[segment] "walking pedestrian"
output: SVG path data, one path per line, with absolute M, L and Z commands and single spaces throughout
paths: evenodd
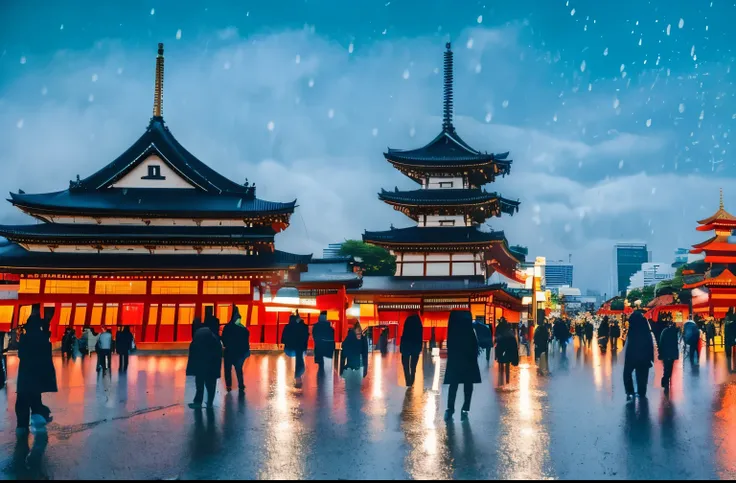
M 385 326 L 381 331 L 379 338 L 379 350 L 382 355 L 387 355 L 388 351 L 388 345 L 389 329 Z
M 125 326 L 121 331 L 118 331 L 115 345 L 115 349 L 119 357 L 119 372 L 127 372 L 130 353 L 133 347 L 134 339 L 129 327 Z
M 295 358 L 295 380 L 299 380 L 302 376 L 305 370 L 304 355 L 308 345 L 309 332 L 308 328 L 298 314 L 290 315 L 289 322 L 282 332 L 282 338 L 281 342 L 284 346 L 284 351 L 287 356 Z
M 529 341 L 528 336 L 528 330 L 526 326 L 522 323 L 520 323 L 519 328 L 519 347 L 524 346 L 526 350 L 526 356 L 530 356 L 531 354 Z
M 0 389 L 4 388 L 6 384 L 6 372 L 5 363 L 6 341 L 6 333 L 0 330 Z
M 736 317 L 734 314 L 733 308 L 730 307 L 725 319 L 725 325 L 722 332 L 723 336 L 725 352 L 729 371 L 734 371 L 733 351 L 736 346 Z
M 493 339 L 491 330 L 479 315 L 473 323 L 473 326 L 480 350 L 485 350 L 486 361 L 489 363 L 490 361 L 491 349 L 493 345 Z
M 674 363 L 679 357 L 679 339 L 677 329 L 673 321 L 669 320 L 666 326 L 662 331 L 660 337 L 660 341 L 658 349 L 658 357 L 663 363 L 664 368 L 661 383 L 666 393 L 669 392 L 672 373 Z
M 621 335 L 621 330 L 618 321 L 614 320 L 613 324 L 610 327 L 611 348 L 615 351 L 618 349 L 617 344 L 618 339 Z
M 566 325 L 562 320 L 563 319 L 557 318 L 553 326 L 553 336 L 559 345 L 561 353 L 566 354 L 566 349 L 567 343 L 570 337 L 570 332 Z M 587 337 L 587 330 L 586 335 Z
M 212 409 L 216 389 L 217 381 L 220 377 L 222 365 L 222 346 L 217 336 L 212 330 L 212 326 L 204 325 L 196 331 L 190 345 L 186 372 L 186 376 L 194 376 L 196 389 L 194 401 L 188 406 L 193 409 L 201 409 L 204 398 L 204 390 L 207 389 L 207 407 Z
M 608 345 L 608 339 L 610 335 L 610 327 L 608 317 L 605 315 L 599 326 L 597 332 L 598 337 L 598 341 L 601 352 L 605 353 L 606 349 Z
M 548 329 L 546 324 L 542 324 L 535 330 L 534 334 L 535 360 L 538 367 L 538 372 L 541 374 L 548 372 L 548 356 L 549 334 Z
M 353 327 L 348 333 L 341 346 L 340 365 L 340 369 L 339 374 L 342 376 L 346 368 L 347 369 L 359 371 L 362 367 L 362 377 L 366 377 L 368 370 L 368 343 L 367 339 L 362 332 L 362 329 L 359 322 L 356 322 Z
M 654 348 L 653 337 L 649 325 L 644 317 L 639 311 L 635 311 L 630 317 L 629 322 L 629 330 L 625 345 L 625 356 L 623 376 L 625 389 L 628 401 L 632 401 L 634 396 L 634 386 L 632 374 L 635 370 L 636 373 L 637 393 L 641 399 L 646 397 L 648 376 L 649 370 L 652 367 L 654 358 Z
M 683 325 L 683 341 L 688 346 L 689 350 L 690 361 L 692 365 L 697 365 L 699 356 L 698 345 L 700 341 L 700 330 L 697 324 L 692 320 L 688 320 Z
M 333 359 L 335 350 L 335 332 L 327 318 L 327 311 L 322 311 L 319 315 L 318 320 L 312 328 L 312 336 L 314 343 L 314 358 L 320 374 L 324 373 L 324 358 Z
M 53 420 L 50 409 L 42 404 L 42 393 L 58 392 L 55 369 L 53 365 L 50 333 L 43 328 L 45 324 L 40 315 L 40 304 L 34 304 L 29 318 L 25 325 L 25 332 L 20 338 L 18 349 L 19 365 L 17 383 L 17 397 L 15 407 L 18 431 L 22 433 L 28 430 L 30 422 L 36 431 L 43 431 L 46 425 Z
M 590 347 L 591 346 L 594 333 L 594 328 L 593 324 L 589 321 L 586 321 L 584 327 L 584 331 L 587 345 Z
M 706 325 L 705 333 L 706 335 L 706 350 L 712 346 L 715 347 L 715 334 L 716 330 L 714 322 L 711 319 Z
M 519 362 L 519 350 L 517 342 L 510 325 L 497 330 L 495 354 L 496 360 L 499 364 L 499 382 L 508 384 L 510 381 L 510 365 L 518 366 Z
M 459 385 L 464 384 L 464 400 L 461 412 L 461 420 L 466 421 L 470 410 L 473 389 L 473 385 L 481 382 L 480 372 L 478 364 L 478 344 L 472 323 L 472 316 L 470 312 L 465 310 L 460 311 L 456 310 L 450 313 L 448 324 L 447 351 L 447 362 L 444 380 L 444 384 L 449 385 L 447 408 L 445 414 L 445 420 L 450 421 L 454 415 L 456 398 Z
M 221 341 L 224 348 L 224 365 L 225 383 L 227 392 L 232 391 L 232 369 L 234 368 L 238 384 L 239 392 L 244 394 L 245 388 L 243 374 L 243 366 L 246 359 L 250 356 L 249 331 L 242 323 L 242 319 L 238 307 L 233 304 L 231 320 L 225 326 L 222 331 Z
M 113 340 L 111 332 L 103 328 L 103 330 L 98 339 L 98 363 L 104 376 L 109 368 L 111 371 L 111 360 L 112 340 Z
M 214 314 L 214 306 L 206 306 L 205 309 L 205 316 L 202 325 L 208 327 L 213 334 L 219 341 L 220 337 L 220 321 Z M 193 331 L 195 328 L 193 326 Z
M 413 314 L 408 317 L 405 321 L 400 342 L 400 349 L 406 385 L 408 387 L 412 387 L 414 383 L 416 374 L 416 369 L 422 348 L 423 340 L 423 327 L 419 315 Z

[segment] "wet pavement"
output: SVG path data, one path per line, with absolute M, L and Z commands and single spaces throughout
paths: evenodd
M 315 479 L 448 479 L 588 478 L 641 479 L 736 478 L 736 409 L 736 375 L 728 373 L 723 353 L 703 355 L 698 368 L 677 361 L 670 398 L 665 397 L 659 385 L 661 362 L 650 377 L 648 399 L 626 405 L 622 381 L 623 355 L 574 346 L 550 359 L 551 376 L 538 376 L 533 362 L 523 357 L 519 368 L 512 368 L 510 384 L 499 388 L 496 367 L 481 359 L 483 383 L 475 386 L 469 422 L 443 422 L 447 388 L 441 384 L 445 360 L 428 356 L 421 360 L 414 388 L 405 389 L 399 354 L 371 354 L 369 376 L 362 380 L 356 373 L 343 378 L 332 372 L 320 378 L 310 358 L 301 388 L 294 385 L 292 360 L 278 354 L 254 355 L 245 363 L 247 394 L 226 393 L 221 379 L 213 411 L 192 411 L 185 405 L 193 400 L 193 379 L 185 377 L 185 356 L 132 356 L 128 374 L 103 377 L 95 372 L 94 358 L 68 362 L 55 358 L 60 392 L 43 396 L 55 416 L 46 437 L 16 437 L 14 416 L 16 359 L 9 356 L 10 385 L 0 392 L 0 478 L 103 479 Z M 462 389 L 458 395 L 458 411 L 462 400 Z

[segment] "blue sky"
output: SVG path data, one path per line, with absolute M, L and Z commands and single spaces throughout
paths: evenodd
M 671 261 L 674 248 L 700 241 L 694 221 L 716 210 L 719 186 L 724 188 L 727 205 L 736 204 L 730 135 L 736 115 L 732 71 L 736 6 L 726 1 L 596 1 L 518 0 L 513 2 L 401 1 L 166 2 L 0 1 L 0 190 L 36 192 L 63 189 L 77 173 L 85 176 L 114 158 L 142 133 L 150 116 L 156 43 L 166 44 L 165 119 L 178 139 L 201 159 L 235 180 L 255 180 L 260 198 L 283 200 L 298 198 L 300 206 L 290 229 L 277 240 L 282 249 L 319 254 L 326 243 L 357 237 L 363 232 L 411 222 L 375 199 L 380 188 L 412 188 L 412 183 L 390 168 L 380 155 L 386 147 L 411 148 L 427 143 L 441 126 L 441 65 L 444 42 L 451 38 L 456 54 L 456 125 L 461 135 L 478 150 L 512 153 L 512 175 L 487 188 L 522 201 L 520 214 L 488 222 L 495 229 L 504 229 L 511 243 L 529 246 L 530 253 L 556 259 L 574 255 L 576 285 L 608 291 L 613 243 L 619 240 L 646 240 L 656 261 Z M 8 204 L 0 207 L 0 222 L 19 222 L 23 218 Z

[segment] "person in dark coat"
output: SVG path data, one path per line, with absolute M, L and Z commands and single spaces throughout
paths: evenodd
M 195 334 L 199 328 L 203 327 L 203 325 L 202 321 L 200 317 L 196 317 L 193 319 L 192 328 L 192 338 L 193 340 Z
M 25 333 L 21 336 L 18 347 L 19 365 L 17 383 L 17 397 L 15 407 L 18 429 L 22 431 L 29 429 L 29 422 L 33 423 L 34 427 L 40 429 L 53 420 L 50 409 L 42 404 L 42 393 L 58 392 L 55 369 L 53 365 L 52 354 L 52 347 L 49 333 L 45 328 L 45 324 L 40 315 L 40 304 L 35 304 L 25 325 Z
M 400 349 L 405 378 L 405 382 L 408 388 L 413 386 L 415 379 L 417 366 L 423 343 L 423 328 L 420 316 L 415 314 L 408 316 L 404 324 L 403 331 L 400 342 Z
M 115 348 L 117 353 L 119 356 L 119 372 L 127 372 L 129 360 L 129 356 L 133 347 L 133 335 L 127 325 L 122 330 L 117 333 Z
M 379 350 L 382 355 L 387 355 L 388 351 L 388 347 L 389 329 L 385 326 L 381 331 L 379 338 Z
M 584 324 L 580 323 L 576 323 L 578 324 L 575 324 L 575 335 L 578 337 L 581 348 L 584 344 Z
M 639 311 L 635 311 L 631 316 L 629 320 L 629 329 L 625 345 L 625 356 L 623 376 L 625 389 L 628 400 L 632 400 L 634 395 L 634 387 L 632 373 L 636 370 L 637 390 L 638 395 L 642 398 L 646 398 L 648 376 L 649 370 L 652 367 L 654 359 L 654 348 L 653 337 L 649 325 L 644 317 Z
M 212 409 L 217 381 L 220 377 L 222 365 L 222 346 L 218 338 L 213 332 L 210 327 L 205 325 L 197 330 L 190 345 L 188 361 L 185 375 L 195 377 L 196 391 L 194 401 L 188 406 L 193 409 L 201 409 L 204 396 L 204 388 L 207 390 L 207 407 Z
M 496 345 L 496 350 L 495 354 L 496 360 L 499 364 L 499 379 L 502 383 L 505 377 L 505 383 L 510 383 L 510 365 L 518 366 L 519 362 L 519 350 L 516 338 L 510 325 L 497 330 Z
M 349 331 L 341 346 L 340 367 L 339 375 L 343 375 L 345 369 L 358 370 L 363 369 L 363 377 L 367 376 L 368 367 L 368 343 L 367 338 L 363 336 L 362 329 L 357 321 L 352 330 Z
M 682 337 L 684 342 L 689 348 L 690 363 L 697 366 L 698 360 L 699 355 L 698 346 L 700 339 L 700 330 L 697 324 L 692 320 L 688 320 L 683 325 L 683 332 Z
M 594 333 L 594 328 L 593 324 L 589 321 L 586 321 L 584 327 L 584 331 L 587 345 L 589 346 L 591 345 Z
M 706 348 L 708 348 L 712 345 L 715 348 L 715 340 L 716 330 L 714 322 L 712 320 L 706 324 L 705 328 L 706 342 Z
M 668 392 L 670 388 L 670 384 L 674 362 L 679 358 L 679 343 L 678 330 L 674 323 L 670 320 L 662 331 L 658 348 L 658 358 L 663 361 L 664 370 L 661 382 L 663 388 Z
M 549 335 L 548 329 L 546 324 L 542 324 L 537 327 L 534 333 L 533 341 L 534 343 L 534 348 L 535 360 L 537 364 L 541 373 L 542 365 L 542 355 L 546 354 L 548 353 Z
M 0 331 L 0 389 L 4 388 L 6 384 L 6 378 L 7 380 L 5 365 L 5 346 L 6 334 L 4 331 Z
M 461 412 L 461 420 L 467 420 L 470 408 L 473 390 L 473 385 L 481 382 L 480 372 L 478 364 L 478 356 L 479 348 L 472 322 L 472 316 L 469 310 L 455 310 L 450 313 L 448 324 L 447 347 L 447 359 L 445 375 L 443 384 L 449 385 L 447 408 L 445 414 L 445 420 L 448 421 L 452 419 L 455 409 L 455 403 L 459 384 L 464 384 L 464 400 Z
M 491 349 L 493 345 L 493 337 L 490 328 L 484 322 L 482 317 L 478 317 L 473 323 L 473 326 L 480 350 L 485 350 L 486 354 L 486 361 L 490 362 Z
M 228 392 L 232 390 L 232 369 L 234 368 L 238 384 L 239 392 L 244 394 L 245 388 L 243 374 L 243 366 L 246 359 L 250 356 L 249 331 L 242 323 L 242 318 L 237 306 L 233 304 L 231 320 L 225 326 L 222 331 L 221 341 L 224 348 L 224 368 L 226 389 Z
M 566 325 L 562 319 L 558 318 L 555 322 L 553 326 L 553 338 L 556 339 L 560 347 L 560 351 L 565 354 L 567 342 L 570 338 L 570 334 L 569 330 Z
M 314 356 L 315 362 L 318 366 L 319 373 L 324 373 L 324 358 L 332 359 L 335 351 L 335 332 L 327 318 L 327 311 L 322 311 L 319 316 L 317 321 L 312 328 L 312 336 L 314 343 Z
M 610 334 L 610 327 L 607 315 L 605 316 L 599 325 L 597 332 L 599 345 L 602 352 L 606 352 L 605 351 L 608 345 L 608 341 Z
M 284 346 L 284 351 L 288 357 L 295 357 L 295 379 L 299 379 L 305 371 L 304 354 L 307 349 L 309 336 L 309 329 L 298 314 L 290 315 L 289 322 L 282 332 L 282 338 L 281 342 Z
M 734 371 L 733 365 L 734 361 L 732 360 L 733 354 L 733 348 L 736 347 L 736 317 L 733 312 L 733 308 L 730 308 L 725 321 L 725 325 L 723 331 L 724 344 L 728 367 L 730 371 Z
M 610 325 L 610 332 L 611 346 L 614 351 L 617 350 L 617 343 L 618 339 L 621 335 L 621 330 L 618 321 L 614 320 L 613 324 Z
M 202 325 L 209 327 L 211 331 L 219 341 L 220 333 L 220 322 L 218 318 L 214 314 L 214 306 L 206 306 L 205 309 L 205 317 Z

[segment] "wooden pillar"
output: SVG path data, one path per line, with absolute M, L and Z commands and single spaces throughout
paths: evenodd
M 177 303 L 175 306 L 174 319 L 174 326 L 173 341 L 176 342 L 178 341 L 178 336 L 179 314 L 179 309 L 181 304 Z
M 154 341 L 152 342 L 158 342 L 160 325 L 163 309 L 164 304 L 163 303 L 159 303 L 158 307 L 156 320 Z

